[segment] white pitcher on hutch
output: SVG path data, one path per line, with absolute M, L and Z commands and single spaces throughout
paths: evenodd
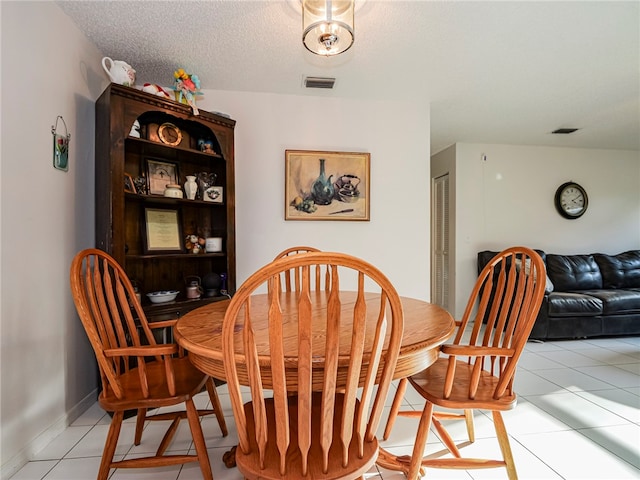
M 135 76 L 136 72 L 130 65 L 123 61 L 113 60 L 107 56 L 102 59 L 102 64 L 103 68 L 113 83 L 116 83 L 125 86 L 133 87 L 135 83 Z M 111 64 L 108 68 L 107 64 Z

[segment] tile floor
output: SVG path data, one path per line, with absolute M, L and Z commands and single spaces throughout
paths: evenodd
M 520 479 L 640 479 L 640 336 L 540 343 L 529 342 L 521 360 L 516 382 L 516 390 L 520 396 L 518 407 L 504 415 Z M 13 476 L 11 480 L 90 480 L 96 477 L 110 418 L 95 404 Z M 202 422 L 215 480 L 241 479 L 237 469 L 226 469 L 221 460 L 223 453 L 236 442 L 234 424 L 228 396 L 223 385 L 219 390 L 230 431 L 229 437 L 222 438 L 214 417 L 205 418 Z M 132 479 L 175 480 L 199 479 L 202 475 L 196 462 L 186 465 L 152 469 L 123 469 L 111 471 L 110 480 Z M 121 456 L 135 456 L 147 451 L 154 451 L 164 422 L 148 423 L 141 446 L 132 447 L 134 425 L 130 419 L 122 429 L 121 440 L 116 453 Z M 490 457 L 499 456 L 490 414 L 476 411 L 476 442 L 463 449 L 471 455 L 480 456 L 487 452 Z M 399 417 L 390 440 L 383 445 L 393 452 L 410 453 L 417 420 Z M 467 471 L 427 469 L 427 479 L 506 479 L 505 469 L 491 469 Z M 170 448 L 174 451 L 186 451 L 192 448 L 188 426 L 184 421 Z M 404 474 L 376 468 L 367 475 L 368 479 L 403 479 Z M 457 441 L 465 441 L 463 421 L 450 424 L 450 430 Z M 409 408 L 421 409 L 421 398 L 409 389 L 405 401 Z M 444 448 L 435 435 L 431 433 L 426 454 L 438 453 Z M 209 400 L 204 394 L 196 398 L 200 407 Z

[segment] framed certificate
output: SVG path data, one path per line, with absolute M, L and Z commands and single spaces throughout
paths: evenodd
M 144 247 L 145 253 L 180 253 L 184 251 L 179 214 L 178 209 L 156 208 L 145 208 L 145 216 Z

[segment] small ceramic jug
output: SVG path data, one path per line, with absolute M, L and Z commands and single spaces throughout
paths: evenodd
M 107 56 L 102 59 L 102 66 L 112 82 L 126 86 L 133 87 L 135 83 L 135 76 L 136 72 L 130 65 L 123 61 L 113 60 Z M 107 66 L 108 62 L 111 66 Z

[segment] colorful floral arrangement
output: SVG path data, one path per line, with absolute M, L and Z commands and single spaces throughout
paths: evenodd
M 195 101 L 195 95 L 201 95 L 200 88 L 200 81 L 197 75 L 187 73 L 184 69 L 180 68 L 174 72 L 175 84 L 174 90 L 176 93 L 176 100 L 183 103 L 186 103 L 191 106 L 195 115 L 199 114 Z

